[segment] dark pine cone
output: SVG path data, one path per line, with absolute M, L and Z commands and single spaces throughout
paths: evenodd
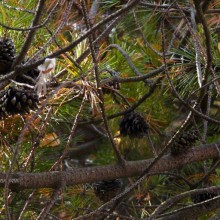
M 116 196 L 120 191 L 122 188 L 122 183 L 121 179 L 116 179 L 112 180 L 100 181 L 92 184 L 93 188 L 95 194 L 101 201 L 106 202 L 110 200 Z
M 174 156 L 176 156 L 185 152 L 191 147 L 193 146 L 198 139 L 198 135 L 197 131 L 193 130 L 194 131 L 187 131 L 182 133 L 174 142 L 172 146 L 171 147 L 171 154 Z
M 138 113 L 133 111 L 124 115 L 124 116 L 120 122 L 120 133 L 122 136 L 126 136 L 127 135 L 131 138 L 141 138 L 145 136 L 146 135 L 149 128 L 149 127 L 142 116 Z
M 2 117 L 6 115 L 11 115 L 21 113 L 29 113 L 29 112 L 32 108 L 33 110 L 37 108 L 37 105 L 39 101 L 36 92 L 32 90 L 26 90 L 20 89 L 13 87 L 9 87 L 9 88 L 5 90 L 1 97 L 0 102 L 0 116 Z
M 200 193 L 202 194 L 193 195 L 192 198 L 193 203 L 196 203 L 194 204 L 198 203 L 203 202 L 207 200 L 211 199 L 217 196 L 217 194 L 215 193 Z
M 0 74 L 4 74 L 8 72 L 10 69 L 12 63 L 15 57 L 15 55 L 16 53 L 14 44 L 12 40 L 8 38 L 2 38 L 4 39 L 0 39 Z

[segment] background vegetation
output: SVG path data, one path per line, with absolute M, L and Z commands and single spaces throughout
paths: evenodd
M 9 0 L 0 2 L 0 88 L 1 94 L 0 107 L 0 161 L 0 192 L 0 219 L 220 219 L 219 174 L 219 97 L 220 93 L 219 78 L 220 65 L 219 54 L 219 25 L 220 1 L 216 0 L 171 1 L 167 0 L 149 1 L 141 0 L 93 0 L 29 0 L 25 1 Z M 38 67 L 45 62 L 46 58 L 56 58 L 56 67 L 47 84 L 47 94 L 39 99 L 38 108 L 27 112 L 4 111 L 2 106 L 9 88 L 16 88 L 24 91 L 28 90 L 33 92 L 38 79 L 34 72 L 39 75 Z M 114 180 L 120 178 L 123 184 L 114 194 L 115 182 L 104 193 L 111 191 L 109 201 L 101 201 L 94 191 L 94 182 Z M 9 62 L 2 58 L 1 46 L 4 39 L 12 39 L 16 49 L 16 56 Z M 133 120 L 123 118 L 136 112 Z M 24 80 L 24 74 L 33 80 L 28 79 Z

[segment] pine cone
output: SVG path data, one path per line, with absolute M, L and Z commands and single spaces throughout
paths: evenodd
M 14 44 L 12 40 L 8 38 L 4 38 L 0 39 L 0 74 L 4 74 L 8 72 L 10 69 L 12 63 L 15 57 L 15 48 Z
M 133 111 L 126 114 L 125 114 L 120 123 L 120 133 L 122 136 L 126 136 L 127 135 L 131 138 L 140 138 L 144 137 L 147 133 L 147 129 L 148 131 L 149 127 L 142 116 L 138 113 Z
M 211 199 L 217 196 L 219 196 L 215 193 L 201 193 L 203 194 L 199 194 L 192 196 L 192 199 L 193 203 L 196 203 L 194 204 L 198 203 L 203 202 L 207 200 Z
M 171 147 L 171 154 L 174 156 L 176 156 L 185 152 L 191 147 L 193 146 L 198 139 L 198 135 L 197 131 L 194 130 L 192 131 L 183 132 L 174 142 L 172 146 Z
M 7 74 L 5 73 L 9 72 L 10 68 L 11 68 L 12 62 L 9 62 L 4 60 L 0 60 L 0 75 Z
M 13 61 L 15 57 L 15 48 L 14 44 L 12 40 L 8 38 L 4 38 L 0 40 L 0 60 Z
M 112 180 L 100 181 L 92 184 L 93 188 L 95 194 L 101 201 L 106 202 L 110 200 L 116 196 L 120 191 L 122 188 L 122 184 L 123 186 L 121 179 L 116 179 Z
M 28 112 L 32 109 L 36 109 L 37 107 L 38 101 L 38 97 L 35 91 L 31 90 L 26 90 L 20 89 L 13 87 L 9 87 L 9 88 L 5 90 L 1 97 L 0 102 L 0 117 L 4 117 L 6 115 L 11 115 L 21 113 L 30 113 Z

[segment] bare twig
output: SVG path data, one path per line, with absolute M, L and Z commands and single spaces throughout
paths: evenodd
M 12 68 L 21 63 L 23 60 L 25 56 L 31 45 L 32 41 L 33 41 L 37 30 L 35 29 L 34 29 L 30 31 L 29 32 L 27 36 L 19 54 L 16 58 L 14 62 L 13 63 Z M 31 27 L 33 27 L 39 24 L 40 20 L 42 16 L 43 10 L 46 0 L 39 0 L 36 11 L 33 21 L 31 25 Z
M 21 211 L 19 216 L 18 219 L 18 220 L 22 220 L 23 218 L 23 216 L 28 207 L 28 206 L 32 199 L 36 191 L 37 190 L 33 190 L 29 195 L 29 196 L 24 205 L 22 211 Z
M 105 49 L 111 48 L 115 48 L 120 51 L 120 52 L 126 60 L 128 63 L 132 71 L 138 76 L 142 76 L 142 72 L 141 74 L 137 68 L 136 68 L 131 60 L 131 59 L 127 54 L 119 45 L 115 44 L 111 44 Z
M 68 151 L 71 144 L 72 139 L 76 131 L 77 125 L 80 118 L 80 114 L 81 114 L 84 108 L 86 101 L 86 95 L 84 95 L 84 96 L 79 109 L 76 115 L 71 129 L 70 134 L 68 137 L 67 143 L 65 148 L 62 154 L 58 160 L 56 162 L 51 168 L 51 170 L 54 170 L 60 163 L 65 157 Z
M 105 29 L 98 37 L 99 38 L 94 39 L 94 42 L 92 43 L 96 44 L 100 43 L 103 39 L 103 38 L 108 37 L 108 36 L 111 31 L 119 22 L 123 17 L 124 16 L 120 16 L 118 17 L 111 22 Z M 81 63 L 88 55 L 90 51 L 89 48 L 81 54 L 76 60 L 77 63 Z
M 89 29 L 89 30 L 76 40 L 68 45 L 68 46 L 62 48 L 50 54 L 46 57 L 42 58 L 31 64 L 25 65 L 19 65 L 16 67 L 16 71 L 13 71 L 4 76 L 0 77 L 0 80 L 1 84 L 8 80 L 19 74 L 22 74 L 23 71 L 27 71 L 32 69 L 38 66 L 44 62 L 46 58 L 53 58 L 58 56 L 73 49 L 75 47 L 81 42 L 86 39 L 89 35 L 93 34 L 95 30 L 96 30 L 101 26 L 108 23 L 108 22 L 113 20 L 113 19 L 121 16 L 125 14 L 131 9 L 137 5 L 140 0 L 132 0 L 131 2 L 121 9 L 118 10 L 114 13 L 110 15 Z M 27 50 L 26 46 L 21 50 L 24 51 L 22 57 L 20 54 L 19 62 L 16 61 L 13 66 L 16 66 L 16 64 L 21 62 L 25 55 L 27 51 Z M 24 44 L 27 45 L 29 49 L 30 44 L 26 43 Z M 30 31 L 35 33 L 35 30 Z M 31 34 L 31 36 L 33 35 L 35 34 Z M 1 87 L 1 85 L 0 84 L 0 89 Z
M 212 63 L 213 58 L 212 57 L 211 40 L 210 32 L 205 18 L 201 7 L 200 2 L 199 0 L 194 0 L 195 8 L 196 6 L 197 15 L 202 24 L 204 32 L 205 37 L 206 49 L 207 61 L 205 74 L 203 80 L 205 81 L 202 83 L 206 83 L 207 81 L 210 70 Z M 210 0 L 206 1 L 209 2 L 210 2 Z M 205 5 L 204 7 L 206 7 Z
M 45 50 L 50 43 L 55 37 L 57 33 L 61 30 L 66 23 L 68 19 L 68 17 L 71 11 L 73 3 L 73 1 L 70 1 L 62 19 L 59 25 L 56 29 L 56 30 L 43 46 L 43 47 L 30 58 L 29 59 L 27 63 L 31 63 L 33 60 L 37 58 L 40 53 Z
M 36 137 L 35 140 L 35 141 L 31 150 L 30 151 L 29 155 L 27 157 L 25 162 L 24 163 L 23 167 L 25 170 L 33 157 L 35 151 L 38 146 L 39 148 L 40 142 L 40 140 L 43 136 L 44 138 L 45 131 L 45 127 L 48 122 L 48 121 L 50 118 L 52 111 L 52 107 L 50 107 L 47 113 L 45 118 L 42 122 L 42 124 L 39 130 L 39 132 Z
M 199 48 L 199 44 L 195 38 L 193 38 L 193 41 L 196 55 L 195 59 L 196 63 L 196 67 L 198 82 L 200 89 L 202 86 L 202 79 L 203 79 L 202 75 L 201 60 L 200 62 L 201 58 L 201 53 Z M 197 27 L 195 21 L 195 13 L 194 8 L 191 7 L 191 19 L 192 27 L 194 31 L 195 35 L 197 35 Z M 186 17 L 185 19 L 187 19 Z
M 57 187 L 59 188 L 57 189 L 53 192 L 53 194 L 50 199 L 47 205 L 43 208 L 41 212 L 36 219 L 37 220 L 42 220 L 46 219 L 46 217 L 48 214 L 50 210 L 53 206 L 56 201 L 59 197 L 62 191 L 65 186 L 65 182 L 63 180 L 61 183 L 61 186 Z
M 152 220 L 156 218 L 156 217 L 167 209 L 172 207 L 173 206 L 179 201 L 189 196 L 197 195 L 203 193 L 216 192 L 220 190 L 220 187 L 212 186 L 214 187 L 211 187 L 200 189 L 191 190 L 180 194 L 171 198 L 167 200 L 163 203 L 157 208 L 155 210 L 147 220 Z M 182 210 L 187 210 L 188 215 L 189 217 L 189 209 L 194 208 L 192 207 L 200 206 L 200 208 L 206 204 L 211 201 L 212 203 L 215 199 L 219 201 L 220 200 L 220 196 L 218 196 L 216 197 L 197 204 L 191 205 L 190 207 L 186 207 L 179 209 Z M 199 215 L 202 213 L 200 209 Z M 179 218 L 175 216 L 176 218 L 173 219 L 179 219 Z M 191 213 L 192 215 L 195 213 Z M 219 204 L 218 202 L 218 206 Z M 168 219 L 167 217 L 166 219 Z
M 18 11 L 27 13 L 32 14 L 34 14 L 34 11 L 29 10 L 17 7 L 9 6 L 11 5 L 6 4 L 5 0 L 3 0 L 3 3 L 6 8 Z
M 102 80 L 101 83 L 104 84 L 113 80 L 114 80 L 121 83 L 134 82 L 140 82 L 150 78 L 156 77 L 160 74 L 164 73 L 165 66 L 163 64 L 162 66 L 156 69 L 151 71 L 146 74 L 138 76 L 132 77 L 122 78 L 116 75 L 107 79 Z
M 124 162 L 124 160 L 117 147 L 113 139 L 108 123 L 105 111 L 104 100 L 102 89 L 100 83 L 99 72 L 98 70 L 97 57 L 94 44 L 93 43 L 93 37 L 91 36 L 89 37 L 89 41 L 90 51 L 92 56 L 94 67 L 94 75 L 96 82 L 96 88 L 97 88 L 100 100 L 99 104 L 101 111 L 102 116 L 105 127 L 107 133 L 112 146 L 116 154 L 118 161 L 123 164 Z M 85 22 L 88 30 L 89 28 L 90 30 L 90 25 L 89 23 L 86 5 L 84 0 L 82 0 L 82 6 Z
M 1 26 L 9 30 L 22 31 L 22 32 L 27 31 L 38 29 L 44 27 L 50 20 L 52 16 L 60 2 L 60 0 L 57 1 L 57 2 L 51 10 L 44 22 L 42 24 L 34 26 L 27 28 L 21 28 L 11 27 L 2 23 L 3 22 L 0 22 L 0 26 Z
M 208 95 L 207 104 L 206 111 L 206 115 L 209 116 L 210 112 L 211 105 L 212 95 L 212 85 L 209 86 Z M 203 130 L 202 142 L 205 143 L 206 143 L 206 139 L 208 128 L 208 121 L 204 120 L 203 125 L 204 129 Z

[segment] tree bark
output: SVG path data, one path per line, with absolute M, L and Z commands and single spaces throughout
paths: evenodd
M 127 161 L 124 167 L 118 164 L 85 168 L 75 168 L 70 170 L 64 171 L 56 171 L 37 173 L 26 173 L 18 172 L 12 173 L 11 177 L 9 181 L 11 187 L 18 189 L 39 188 L 54 188 L 58 187 L 63 180 L 67 185 L 73 185 L 87 183 L 91 183 L 97 181 L 136 176 L 143 174 L 144 170 L 152 163 L 154 159 L 147 159 L 149 160 L 133 161 Z M 197 147 L 190 149 L 185 153 L 181 155 L 173 157 L 169 154 L 164 156 L 153 166 L 148 175 L 152 175 L 159 172 L 164 172 L 179 168 L 188 164 L 209 159 L 219 158 L 219 153 L 218 149 L 220 146 L 220 141 L 215 143 L 209 144 L 202 146 Z M 6 173 L 0 173 L 0 187 L 4 187 L 5 181 Z

